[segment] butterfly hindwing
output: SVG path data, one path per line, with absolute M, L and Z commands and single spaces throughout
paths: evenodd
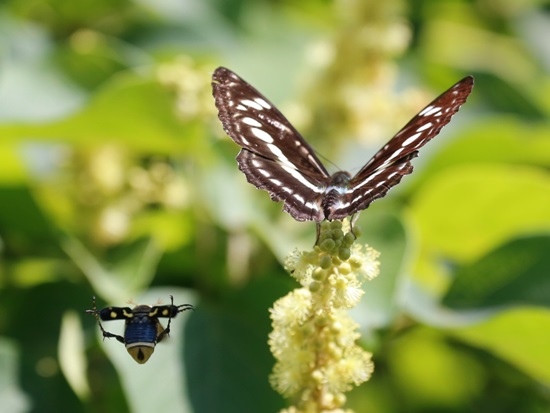
M 405 159 L 399 163 L 394 163 L 384 168 L 379 169 L 369 176 L 359 181 L 354 178 L 351 179 L 349 187 L 353 189 L 347 191 L 339 202 L 327 208 L 326 215 L 329 220 L 342 219 L 366 208 L 375 200 L 384 196 L 390 188 L 398 184 L 404 176 L 411 173 L 413 169 L 410 159 L 414 158 L 418 152 L 413 152 Z
M 305 175 L 290 167 L 259 155 L 247 149 L 242 149 L 237 157 L 239 168 L 245 175 L 248 181 L 260 189 L 266 190 L 273 201 L 284 201 L 283 209 L 298 221 L 323 221 L 324 213 L 321 207 L 324 191 L 324 184 L 313 177 Z

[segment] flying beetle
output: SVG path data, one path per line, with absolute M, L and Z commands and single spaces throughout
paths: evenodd
M 128 352 L 137 363 L 142 364 L 146 363 L 154 351 L 155 345 L 169 335 L 171 319 L 181 312 L 194 309 L 193 305 L 187 304 L 177 306 L 173 304 L 173 296 L 170 295 L 171 304 L 158 306 L 138 305 L 132 309 L 128 307 L 107 307 L 100 310 L 96 309 L 96 303 L 95 296 L 92 298 L 93 308 L 84 312 L 94 315 L 104 338 L 114 338 L 125 345 Z M 125 328 L 123 336 L 111 333 L 105 330 L 100 321 L 125 320 Z M 159 320 L 160 317 L 168 319 L 167 328 L 163 327 Z

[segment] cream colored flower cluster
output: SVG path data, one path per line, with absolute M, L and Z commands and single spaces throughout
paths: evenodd
M 377 251 L 354 244 L 355 236 L 351 231 L 344 233 L 341 221 L 335 221 L 321 224 L 317 245 L 309 252 L 294 251 L 286 260 L 286 269 L 303 285 L 277 301 L 271 311 L 273 330 L 269 337 L 269 344 L 277 362 L 270 378 L 272 386 L 285 397 L 294 397 L 297 405 L 284 412 L 339 412 L 346 401 L 345 392 L 369 379 L 373 369 L 371 356 L 355 343 L 359 337 L 357 330 L 358 326 L 350 317 L 346 310 L 356 305 L 363 293 L 361 287 L 362 281 L 374 278 L 378 273 Z

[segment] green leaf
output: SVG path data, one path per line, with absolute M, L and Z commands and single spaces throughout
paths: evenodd
M 505 113 L 514 113 L 533 121 L 539 121 L 544 120 L 547 116 L 534 97 L 529 95 L 529 90 L 524 87 L 520 84 L 515 84 L 507 82 L 500 77 L 483 73 L 476 73 L 476 93 L 485 100 L 495 109 Z
M 0 186 L 0 226 L 3 232 L 3 236 L 7 237 L 11 236 L 13 241 L 21 246 L 27 245 L 31 248 L 30 244 L 34 242 L 34 253 L 38 252 L 37 247 L 41 250 L 49 250 L 56 249 L 57 232 L 39 206 L 36 202 L 29 188 L 22 186 Z
M 41 140 L 45 139 L 60 142 L 91 144 L 119 143 L 136 150 L 152 151 L 156 153 L 169 153 L 187 148 L 192 144 L 196 126 L 192 123 L 179 123 L 174 115 L 174 104 L 170 93 L 157 82 L 132 75 L 125 74 L 117 77 L 102 88 L 82 111 L 59 121 L 45 124 L 0 125 L 0 133 L 5 141 L 26 139 Z
M 507 163 L 514 165 L 520 164 L 537 165 L 544 167 L 550 164 L 550 142 L 547 124 L 537 124 L 522 122 L 516 119 L 508 117 L 496 117 L 482 122 L 475 122 L 471 128 L 460 131 L 460 138 L 451 141 L 439 151 L 417 175 L 428 179 L 437 172 L 453 166 L 468 164 Z
M 0 338 L 0 405 L 3 413 L 21 413 L 29 411 L 29 401 L 27 397 L 23 392 L 19 385 L 19 375 L 18 371 L 19 353 L 13 342 L 4 338 Z
M 90 393 L 89 383 L 86 374 L 87 361 L 84 352 L 84 335 L 79 314 L 73 310 L 69 310 L 64 313 L 61 323 L 60 334 L 58 346 L 58 355 L 59 365 L 68 383 L 81 400 L 89 399 Z
M 461 268 L 456 274 L 455 280 L 443 301 L 445 305 L 455 308 L 478 308 L 518 304 L 550 306 L 550 254 L 550 236 L 535 236 L 511 241 L 485 256 L 476 262 Z
M 485 322 L 468 327 L 448 330 L 454 336 L 472 345 L 486 350 L 516 366 L 542 383 L 548 383 L 550 379 L 550 333 L 550 313 L 547 309 L 535 308 L 521 308 L 499 313 Z
M 379 258 L 380 264 L 380 275 L 372 280 L 364 283 L 363 288 L 365 292 L 354 314 L 354 318 L 364 327 L 375 328 L 385 327 L 390 324 L 396 310 L 396 295 L 400 278 L 408 261 L 408 255 L 406 229 L 399 215 L 383 212 L 376 209 L 362 215 L 356 227 L 364 231 L 355 242 L 365 243 L 381 253 Z
M 457 166 L 444 171 L 429 181 L 417 192 L 411 209 L 422 236 L 424 253 L 429 253 L 430 257 L 442 255 L 460 261 L 473 260 L 506 240 L 519 234 L 535 233 L 548 226 L 550 219 L 550 180 L 547 173 L 539 169 L 526 167 L 510 167 L 494 165 L 472 165 L 470 166 Z
M 233 413 L 249 411 L 253 405 L 253 410 L 259 412 L 277 411 L 283 407 L 282 398 L 269 386 L 268 377 L 275 362 L 269 351 L 267 342 L 269 330 L 268 308 L 277 297 L 284 295 L 285 287 L 279 280 L 263 279 L 249 286 L 245 290 L 219 306 L 204 304 L 197 310 L 188 324 L 186 334 L 189 340 L 185 350 L 185 355 L 190 395 L 194 409 L 198 412 L 218 412 Z
M 483 386 L 485 377 L 480 367 L 470 355 L 457 351 L 442 332 L 418 326 L 395 338 L 388 351 L 384 356 L 386 365 L 392 377 L 390 386 L 396 386 L 395 390 L 404 398 L 403 402 L 408 406 L 416 406 L 410 411 L 453 411 L 452 406 L 465 406 L 470 398 L 478 396 Z
M 133 295 L 146 289 L 150 284 L 155 274 L 162 252 L 157 246 L 153 239 L 142 239 L 124 247 L 110 265 L 97 259 L 77 238 L 67 236 L 62 243 L 63 248 L 88 279 L 96 293 L 110 302 L 116 302 L 122 300 L 126 300 Z
M 22 384 L 32 401 L 33 409 L 43 411 L 57 411 L 60 405 L 65 409 L 75 413 L 84 411 L 81 401 L 77 398 L 60 371 L 57 357 L 58 353 L 59 332 L 62 315 L 70 308 L 84 316 L 83 311 L 88 303 L 91 295 L 88 288 L 84 288 L 82 283 L 78 284 L 76 276 L 71 282 L 66 281 L 41 283 L 27 288 L 21 288 L 10 285 L 0 290 L 0 313 L 10 315 L 2 320 L 2 331 L 19 345 L 21 356 L 17 364 L 20 377 L 17 381 Z M 4 367 L 11 369 L 11 365 L 4 365 L 0 370 L 4 371 Z M 106 407 L 106 413 L 112 410 Z

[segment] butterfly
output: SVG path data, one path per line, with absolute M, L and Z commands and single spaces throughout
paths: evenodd
M 307 142 L 276 107 L 251 85 L 227 68 L 220 67 L 215 70 L 212 80 L 213 95 L 220 120 L 226 133 L 242 148 L 237 157 L 238 166 L 251 184 L 268 192 L 272 200 L 284 202 L 283 209 L 298 221 L 340 220 L 367 208 L 374 200 L 382 197 L 406 175 L 413 171 L 411 160 L 417 156 L 420 148 L 439 133 L 466 100 L 472 90 L 474 81 L 472 76 L 465 77 L 434 100 L 414 117 L 353 176 L 343 170 L 330 175 Z

